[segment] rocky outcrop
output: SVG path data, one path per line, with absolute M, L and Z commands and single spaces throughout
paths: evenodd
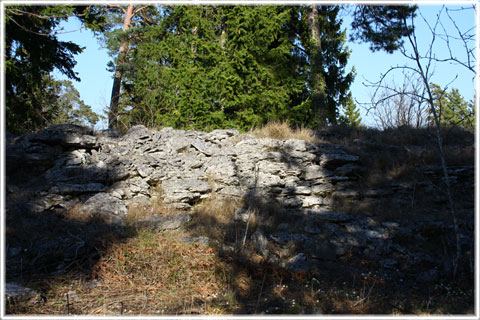
M 259 254 L 272 263 L 278 263 L 291 270 L 305 270 L 322 262 L 337 261 L 354 252 L 378 261 L 384 269 L 404 270 L 420 264 L 427 265 L 426 270 L 419 277 L 418 282 L 440 276 L 439 265 L 445 273 L 451 266 L 442 265 L 443 258 L 426 252 L 422 244 L 441 234 L 453 234 L 452 224 L 425 219 L 420 225 L 417 221 L 379 221 L 368 214 L 354 215 L 335 211 L 335 203 L 341 200 L 391 201 L 392 205 L 401 205 L 410 199 L 414 186 L 407 184 L 395 184 L 377 189 L 361 190 L 356 182 L 365 170 L 358 156 L 351 154 L 342 146 L 327 144 L 314 144 L 300 140 L 279 140 L 268 138 L 259 138 L 233 130 L 216 130 L 208 133 L 167 128 L 157 131 L 136 125 L 123 137 L 114 137 L 72 125 L 59 125 L 44 130 L 39 133 L 9 138 L 6 145 L 7 199 L 20 191 L 34 199 L 29 209 L 40 212 L 57 207 L 67 208 L 80 203 L 82 211 L 101 218 L 109 224 L 123 224 L 131 206 L 147 203 L 157 197 L 174 209 L 187 210 L 200 201 L 211 196 L 243 199 L 246 206 L 235 214 L 235 220 L 246 224 L 249 216 L 248 204 L 252 202 L 275 203 L 288 210 L 292 221 L 281 223 L 274 231 L 252 230 L 248 238 Z M 147 226 L 155 230 L 176 229 L 191 220 L 191 215 L 183 212 L 172 219 L 156 215 L 137 222 L 137 226 Z M 451 176 L 460 181 L 465 177 L 473 176 L 474 166 L 450 167 Z M 425 175 L 439 175 L 439 168 L 433 166 L 421 169 Z M 464 234 L 461 245 L 466 248 L 470 246 L 473 237 Z M 206 244 L 209 240 L 202 238 L 201 242 Z
M 96 135 L 82 127 L 70 125 L 62 125 L 49 128 L 37 134 L 23 136 L 12 141 L 7 146 L 7 170 L 19 171 L 8 177 L 15 185 L 30 182 L 29 186 L 37 191 L 60 197 L 79 196 L 84 198 L 93 197 L 85 207 L 90 210 L 95 207 L 92 202 L 98 202 L 98 207 L 105 207 L 104 202 L 99 202 L 97 193 L 103 193 L 103 198 L 112 197 L 124 202 L 128 206 L 141 200 L 148 200 L 159 187 L 162 191 L 163 201 L 178 209 L 187 209 L 213 192 L 217 195 L 227 197 L 246 197 L 252 194 L 275 200 L 293 208 L 315 209 L 328 208 L 330 195 L 335 191 L 343 189 L 338 182 L 344 183 L 354 179 L 352 172 L 359 169 L 357 156 L 351 155 L 339 146 L 316 145 L 300 140 L 288 140 L 284 141 L 267 138 L 258 139 L 248 135 L 244 135 L 235 130 L 216 130 L 209 133 L 176 130 L 168 128 L 158 131 L 149 130 L 142 126 L 133 127 L 128 134 L 120 138 Z M 118 209 L 119 203 L 111 211 L 123 216 L 125 209 Z

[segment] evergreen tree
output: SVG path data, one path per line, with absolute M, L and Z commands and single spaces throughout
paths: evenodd
M 73 70 L 75 64 L 74 55 L 80 53 L 83 49 L 74 43 L 59 41 L 54 33 L 56 28 L 61 21 L 73 16 L 80 18 L 86 26 L 94 30 L 101 30 L 102 21 L 98 8 L 82 6 L 27 6 L 7 5 L 5 9 L 5 90 L 6 122 L 7 130 L 18 133 L 40 129 L 52 121 L 55 113 L 52 108 L 44 104 L 53 103 L 56 96 L 50 87 L 48 74 L 56 68 L 70 79 L 80 80 Z
M 93 127 L 99 121 L 99 116 L 92 110 L 90 106 L 86 105 L 84 101 L 80 99 L 80 94 L 74 87 L 72 82 L 67 80 L 57 81 L 50 79 L 51 87 L 55 92 L 57 96 L 52 106 L 56 111 L 55 116 L 51 123 L 54 124 L 67 123 Z
M 342 106 L 342 115 L 339 116 L 339 118 L 338 122 L 343 125 L 345 125 L 349 127 L 355 127 L 355 128 L 360 126 L 362 120 L 358 108 L 352 98 L 351 94 L 349 94 L 345 104 L 343 105 Z
M 114 79 L 108 112 L 108 125 L 110 129 L 117 129 L 119 116 L 128 108 L 128 104 L 124 103 L 129 100 L 125 96 L 126 93 L 123 87 L 127 86 L 124 80 L 126 73 L 132 70 L 132 54 L 135 47 L 145 26 L 157 24 L 155 15 L 160 11 L 155 6 L 137 6 L 133 4 L 125 5 L 120 5 L 110 4 L 105 7 L 105 31 L 100 38 L 112 58 L 108 65 L 109 71 L 114 72 Z
M 300 7 L 299 12 L 300 17 L 294 27 L 298 34 L 298 38 L 304 51 L 304 57 L 306 62 L 305 71 L 308 80 L 307 84 L 309 92 L 308 99 L 310 105 L 308 125 L 315 127 L 330 124 L 335 124 L 338 117 L 338 107 L 346 102 L 348 91 L 354 77 L 354 70 L 347 73 L 345 69 L 350 52 L 345 46 L 345 31 L 341 31 L 342 20 L 338 18 L 339 6 L 309 6 L 307 7 Z M 320 36 L 319 42 L 314 38 Z
M 303 103 L 306 90 L 304 76 L 299 76 L 297 57 L 292 55 L 293 35 L 285 31 L 286 24 L 291 17 L 291 8 L 264 6 L 251 7 L 237 6 L 213 7 L 176 6 L 166 8 L 160 25 L 147 28 L 135 52 L 135 71 L 127 81 L 132 84 L 132 103 L 131 122 L 141 121 L 154 125 L 168 125 L 185 128 L 202 128 L 235 127 L 244 129 L 264 123 L 270 120 L 294 118 L 302 122 L 308 119 L 308 113 L 297 105 Z
M 345 33 L 340 30 L 341 21 L 337 17 L 338 7 L 319 7 L 316 21 L 320 46 L 314 46 L 307 18 L 307 7 L 255 6 L 176 6 L 157 9 L 155 23 L 143 28 L 130 57 L 130 67 L 123 80 L 124 93 L 122 122 L 129 124 L 142 123 L 152 126 L 166 125 L 182 128 L 195 128 L 208 129 L 222 127 L 235 127 L 244 129 L 263 124 L 271 120 L 288 120 L 294 124 L 315 125 L 327 122 L 336 123 L 338 106 L 344 103 L 350 83 L 353 79 L 353 71 L 345 75 L 345 67 L 349 53 L 344 47 Z M 317 87 L 322 94 L 320 99 L 315 100 L 313 87 Z M 317 56 L 317 65 L 313 66 L 312 56 Z
M 452 88 L 449 93 L 444 90 L 437 84 L 431 84 L 430 86 L 434 100 L 435 108 L 441 125 L 452 126 L 459 126 L 471 130 L 475 129 L 475 121 L 474 106 L 473 102 L 466 102 L 458 89 Z M 433 121 L 433 117 L 430 115 L 428 120 Z
M 406 20 L 415 17 L 415 13 L 418 7 L 416 5 L 406 6 L 389 6 L 367 5 L 359 5 L 355 7 L 354 15 L 354 19 L 352 23 L 352 27 L 355 32 L 352 36 L 352 40 L 359 40 L 370 43 L 370 49 L 373 51 L 383 50 L 389 53 L 393 53 L 403 45 L 403 38 L 413 33 L 413 25 L 407 25 Z

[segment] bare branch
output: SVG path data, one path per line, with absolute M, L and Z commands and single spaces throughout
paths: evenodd
M 21 15 L 28 15 L 32 16 L 36 18 L 44 19 L 61 18 L 78 17 L 82 17 L 87 15 L 87 14 L 86 10 L 84 13 L 80 14 L 60 15 L 49 16 L 47 15 L 42 15 L 35 13 L 22 10 L 15 8 L 7 7 L 4 12 L 20 16 Z
M 124 14 L 128 13 L 127 12 L 127 10 L 123 7 L 119 5 L 113 4 L 109 4 L 108 7 L 112 8 L 116 8 L 121 9 Z
M 136 8 L 133 12 L 133 15 L 135 15 L 139 12 L 149 7 L 148 5 L 146 6 L 144 6 Z

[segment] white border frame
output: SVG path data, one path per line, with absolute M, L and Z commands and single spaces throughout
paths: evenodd
M 267 0 L 211 0 L 171 1 L 100 1 L 96 0 L 90 1 L 81 1 L 50 0 L 44 1 L 8 0 L 0 2 L 0 54 L 1 58 L 0 65 L 0 82 L 1 86 L 0 91 L 1 110 L 0 117 L 0 142 L 1 148 L 0 152 L 1 160 L 0 193 L 1 191 L 0 206 L 1 213 L 0 228 L 1 233 L 0 242 L 1 261 L 0 268 L 0 319 L 69 319 L 73 318 L 84 319 L 157 319 L 166 318 L 195 319 L 261 319 L 265 318 L 286 319 L 387 319 L 395 318 L 400 319 L 480 319 L 479 271 L 480 265 L 479 260 L 480 256 L 479 251 L 479 224 L 480 186 L 479 167 L 480 152 L 479 148 L 480 106 L 480 2 L 473 0 L 446 0 L 442 1 L 434 0 L 418 0 L 414 1 L 400 0 L 377 1 L 373 0 L 364 1 L 358 0 L 333 0 L 317 1 L 287 0 L 283 1 Z M 5 143 L 5 126 L 4 121 L 5 117 L 4 58 L 4 6 L 11 4 L 31 4 L 33 3 L 40 5 L 45 4 L 73 4 L 77 5 L 88 4 L 106 4 L 110 3 L 123 4 L 135 3 L 140 4 L 160 4 L 173 5 L 177 4 L 206 5 L 224 4 L 241 5 L 267 4 L 288 5 L 300 5 L 320 3 L 325 5 L 332 4 L 386 4 L 399 5 L 406 4 L 429 5 L 463 5 L 470 4 L 476 6 L 476 72 L 475 79 L 476 96 L 475 103 L 476 107 L 475 170 L 475 305 L 475 315 L 471 316 L 404 316 L 382 315 L 369 316 L 361 315 L 298 316 L 260 316 L 256 315 L 248 316 L 113 316 L 21 316 L 5 315 L 5 272 L 4 260 L 5 248 L 5 223 L 4 219 L 5 191 Z

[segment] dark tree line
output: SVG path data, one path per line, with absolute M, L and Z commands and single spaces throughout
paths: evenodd
M 58 41 L 55 31 L 61 21 L 71 17 L 77 17 L 103 40 L 112 57 L 111 71 L 115 71 L 111 102 L 109 108 L 109 128 L 126 127 L 139 123 L 154 126 L 209 129 L 224 127 L 244 129 L 263 124 L 271 120 L 286 120 L 295 125 L 317 126 L 348 122 L 349 113 L 358 124 L 358 118 L 349 89 L 354 77 L 354 70 L 345 70 L 350 53 L 346 45 L 346 31 L 341 29 L 340 6 L 141 6 L 137 5 L 71 6 L 6 6 L 5 23 L 6 117 L 7 129 L 16 132 L 36 130 L 55 121 L 61 112 L 52 101 L 61 98 L 49 74 L 55 68 L 73 80 L 79 80 L 73 69 L 76 63 L 74 57 L 83 50 L 75 43 Z M 404 6 L 356 6 L 354 13 L 355 38 L 372 43 L 372 49 L 396 50 L 411 30 L 401 28 L 397 22 L 414 13 L 417 8 Z M 382 21 L 380 29 L 371 25 Z M 348 111 L 340 118 L 341 108 Z

